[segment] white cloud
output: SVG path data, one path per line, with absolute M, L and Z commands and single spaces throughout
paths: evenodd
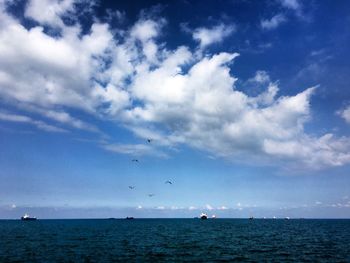
M 280 0 L 281 5 L 285 7 L 290 9 L 297 10 L 301 8 L 301 6 L 298 0 Z
M 279 25 L 287 20 L 285 16 L 282 14 L 278 14 L 269 19 L 265 19 L 261 20 L 261 27 L 266 30 L 271 30 L 277 28 Z
M 273 83 L 265 71 L 258 71 L 252 80 L 267 89 L 254 97 L 236 89 L 235 84 L 237 79 L 230 66 L 239 54 L 223 52 L 204 56 L 197 50 L 221 41 L 235 31 L 234 27 L 220 24 L 212 28 L 197 28 L 192 36 L 200 43 L 195 51 L 183 45 L 169 51 L 165 43 L 157 43 L 166 22 L 162 18 L 158 24 L 155 19 L 143 17 L 127 30 L 115 35 L 108 24 L 94 22 L 88 34 L 83 34 L 78 23 L 72 26 L 62 23 L 61 17 L 75 8 L 69 1 L 51 1 L 54 6 L 52 13 L 36 17 L 33 10 L 25 12 L 41 25 L 27 29 L 17 20 L 7 15 L 2 6 L 0 10 L 0 93 L 2 100 L 14 106 L 21 105 L 21 109 L 73 128 L 99 132 L 98 128 L 74 116 L 74 112 L 81 111 L 101 120 L 114 121 L 133 132 L 140 139 L 152 138 L 154 142 L 150 144 L 124 144 L 105 141 L 100 145 L 105 149 L 117 153 L 135 155 L 151 154 L 166 158 L 166 148 L 175 149 L 183 144 L 204 151 L 213 157 L 221 157 L 238 162 L 250 162 L 256 164 L 287 162 L 301 164 L 313 168 L 344 165 L 350 162 L 349 154 L 350 148 L 347 137 L 337 137 L 332 134 L 326 134 L 318 137 L 307 134 L 304 130 L 304 124 L 311 120 L 310 99 L 316 88 L 310 88 L 297 94 L 280 97 L 278 83 Z M 7 116 L 7 121 L 26 122 L 45 130 L 61 129 L 25 116 Z M 61 36 L 52 37 L 43 30 L 43 23 L 61 27 Z M 281 15 L 261 23 L 263 27 L 270 30 L 286 19 Z
M 303 12 L 303 2 L 299 0 L 279 0 L 280 3 L 283 8 L 293 11 L 296 16 L 300 19 L 306 21 L 310 21 L 310 17 Z
M 327 134 L 319 138 L 305 136 L 296 140 L 292 141 L 285 140 L 284 142 L 266 140 L 264 143 L 264 147 L 266 152 L 272 155 L 276 154 L 276 156 L 297 160 L 302 163 L 311 168 L 321 168 L 329 166 L 341 166 L 350 162 L 350 155 L 349 151 L 350 143 L 346 137 L 336 138 L 331 134 Z
M 337 114 L 341 116 L 346 122 L 350 124 L 350 106 L 347 106 L 346 108 L 337 112 Z
M 193 39 L 197 40 L 200 44 L 200 47 L 203 48 L 214 43 L 222 42 L 224 38 L 225 38 L 232 34 L 235 30 L 235 26 L 231 25 L 228 25 L 220 24 L 211 28 L 206 28 L 202 27 L 195 29 L 192 35 Z
M 60 110 L 56 110 L 44 109 L 37 107 L 33 107 L 29 105 L 23 105 L 22 108 L 24 110 L 30 111 L 30 112 L 39 114 L 51 120 L 53 120 L 60 123 L 61 124 L 69 126 L 74 128 L 88 131 L 92 132 L 101 133 L 99 129 L 95 126 L 73 117 L 67 112 Z M 21 107 L 20 105 L 17 106 Z
M 205 207 L 206 209 L 212 211 L 210 210 L 214 210 L 214 206 L 213 208 L 210 204 L 206 204 Z
M 157 61 L 158 46 L 154 39 L 159 36 L 161 28 L 165 25 L 165 20 L 161 19 L 157 22 L 149 19 L 142 19 L 136 23 L 132 28 L 130 34 L 131 39 L 140 41 L 142 45 L 142 50 L 143 54 L 149 62 L 156 63 Z
M 33 19 L 41 23 L 45 24 L 61 26 L 63 21 L 59 17 L 68 11 L 72 10 L 74 0 L 30 0 L 27 5 L 25 11 L 25 16 Z
M 35 126 L 39 129 L 49 132 L 67 132 L 66 130 L 52 125 L 50 125 L 42 121 L 38 120 L 34 120 L 31 118 L 27 116 L 14 114 L 6 112 L 0 112 L 0 120 L 5 121 L 13 122 L 24 123 L 30 124 Z
M 19 24 L 11 23 L 10 25 L 2 29 L 0 33 L 0 55 L 2 59 L 0 63 L 0 94 L 15 100 L 28 103 L 34 103 L 43 107 L 51 107 L 55 105 L 59 105 L 79 108 L 89 111 L 93 110 L 94 104 L 98 103 L 98 98 L 93 89 L 89 84 L 91 78 L 100 73 L 101 69 L 99 60 L 103 59 L 104 51 L 108 48 L 108 43 L 112 36 L 108 31 L 106 25 L 93 25 L 91 34 L 85 36 L 80 40 L 77 35 L 70 36 L 70 33 L 57 40 L 48 36 L 44 33 L 42 28 L 38 27 L 27 30 Z M 30 88 L 27 87 L 30 82 Z M 111 104 L 115 103 L 110 101 Z
M 84 122 L 71 116 L 70 115 L 69 113 L 61 111 L 55 111 L 49 110 L 42 113 L 45 116 L 49 118 L 57 121 L 63 123 L 67 124 L 75 128 L 80 129 L 96 132 L 98 131 L 98 128 L 90 124 Z
M 267 90 L 263 92 L 256 97 L 251 100 L 254 101 L 260 105 L 270 105 L 273 103 L 276 96 L 279 90 L 277 85 L 275 84 L 270 83 L 267 88 Z
M 136 39 L 137 39 L 143 42 L 147 42 L 149 40 L 158 36 L 159 24 L 152 20 L 141 20 L 143 21 L 138 21 L 133 27 L 131 30 L 131 31 L 130 35 Z
M 105 149 L 109 151 L 118 153 L 131 155 L 135 156 L 146 155 L 155 155 L 161 157 L 166 157 L 167 155 L 163 153 L 158 151 L 151 146 L 144 144 L 111 144 L 103 143 L 101 146 Z
M 108 20 L 110 21 L 108 22 L 113 22 L 113 20 L 116 20 L 118 22 L 125 22 L 126 18 L 126 14 L 125 11 L 121 11 L 117 10 L 107 9 L 106 11 Z
M 270 78 L 267 72 L 262 70 L 258 70 L 257 72 L 256 70 L 255 76 L 252 78 L 248 80 L 251 82 L 255 82 L 261 84 L 267 83 L 270 82 Z
M 339 203 L 328 205 L 331 207 L 342 208 L 346 207 L 344 208 L 349 208 L 350 207 L 350 203 L 349 202 L 347 203 Z
M 4 121 L 19 122 L 30 122 L 32 121 L 31 118 L 30 118 L 26 116 L 12 114 L 8 113 L 0 112 L 0 119 Z

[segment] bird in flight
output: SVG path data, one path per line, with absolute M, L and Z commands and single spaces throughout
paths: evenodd
M 129 186 L 128 185 L 129 189 L 134 189 L 136 187 L 134 186 Z
M 174 184 L 170 181 L 168 180 L 164 183 L 167 184 Z
M 147 195 L 150 197 L 153 197 L 155 195 L 152 193 Z
M 147 142 L 150 143 L 151 143 L 152 139 L 147 139 Z
M 132 162 L 139 162 L 138 159 L 132 159 Z

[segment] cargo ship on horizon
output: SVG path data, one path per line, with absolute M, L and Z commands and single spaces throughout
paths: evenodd
M 20 220 L 27 221 L 33 221 L 38 219 L 35 217 L 31 217 L 27 214 L 26 214 L 20 218 L 22 219 Z

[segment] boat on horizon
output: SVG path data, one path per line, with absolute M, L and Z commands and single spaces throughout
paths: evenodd
M 135 218 L 133 217 L 126 217 L 127 220 L 131 220 Z
M 20 220 L 27 221 L 33 221 L 38 219 L 35 217 L 31 217 L 27 214 L 26 214 L 20 218 L 22 219 Z
M 206 220 L 208 218 L 207 214 L 203 213 L 200 214 L 200 219 Z

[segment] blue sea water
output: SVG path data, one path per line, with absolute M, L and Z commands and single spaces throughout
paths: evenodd
M 89 219 L 85 220 L 40 220 L 36 221 L 0 220 L 0 262 L 185 262 L 241 261 L 246 262 L 350 262 L 350 220 L 306 220 L 301 219 L 282 220 L 214 219 L 209 220 L 191 219 L 149 219 L 121 220 Z

